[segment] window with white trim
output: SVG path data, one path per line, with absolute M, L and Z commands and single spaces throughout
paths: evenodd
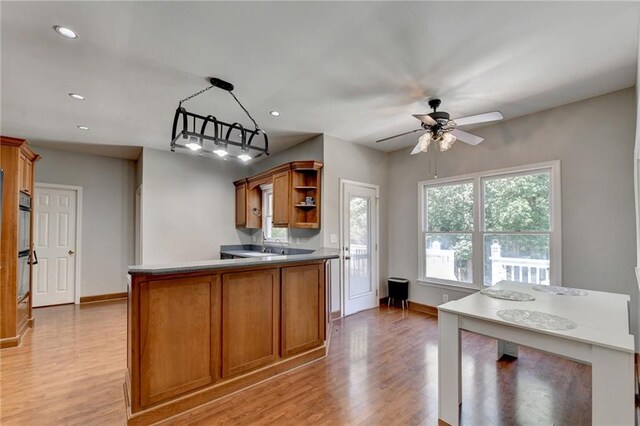
M 559 161 L 480 173 L 458 177 L 420 182 L 420 211 L 422 234 L 420 245 L 420 282 L 481 288 L 505 280 L 530 283 L 560 285 L 561 270 L 560 197 L 560 182 Z
M 262 227 L 265 240 L 269 242 L 278 242 L 286 244 L 288 241 L 288 228 L 283 228 L 273 227 L 272 221 L 273 213 L 273 190 L 272 185 L 265 185 L 261 187 L 262 191 Z

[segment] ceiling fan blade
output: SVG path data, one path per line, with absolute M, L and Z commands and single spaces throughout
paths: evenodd
M 425 129 L 419 128 L 421 129 L 418 129 L 403 133 L 399 134 L 389 137 L 378 140 L 375 142 L 378 143 L 382 142 L 392 139 L 409 134 L 411 134 Z
M 413 116 L 422 122 L 430 126 L 437 124 L 437 122 L 428 114 L 414 114 Z
M 477 145 L 483 141 L 484 139 L 480 137 L 463 131 L 458 129 L 451 130 L 451 134 L 457 138 L 457 139 L 470 145 Z
M 457 126 L 463 126 L 468 125 L 488 122 L 501 120 L 504 118 L 501 112 L 497 111 L 490 112 L 481 114 L 458 118 L 453 120 Z
M 414 155 L 419 153 L 422 152 L 421 145 L 421 144 L 419 141 L 411 152 L 410 155 Z

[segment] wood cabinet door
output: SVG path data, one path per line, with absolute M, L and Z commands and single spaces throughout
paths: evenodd
M 291 208 L 291 172 L 289 170 L 273 174 L 273 211 L 272 222 L 274 227 L 288 227 Z
M 30 182 L 31 170 L 30 161 L 21 151 L 19 155 L 18 170 L 18 176 L 19 190 L 31 194 Z
M 141 406 L 146 406 L 180 394 L 215 382 L 220 376 L 220 317 L 220 289 L 217 275 L 200 277 L 160 280 L 141 283 L 140 306 L 140 370 Z
M 281 344 L 283 357 L 293 355 L 323 344 L 324 340 L 325 315 L 324 310 L 324 268 L 323 263 L 282 268 L 281 300 L 282 306 L 282 321 Z
M 242 373 L 276 361 L 279 356 L 278 350 L 279 334 L 279 269 L 274 269 L 243 272 L 230 272 L 222 275 L 222 377 L 227 377 Z
M 24 184 L 25 188 L 25 192 L 29 194 L 33 194 L 33 163 L 31 160 L 27 159 L 25 165 L 25 171 L 24 176 L 25 180 Z
M 236 185 L 235 214 L 235 223 L 236 227 L 245 227 L 247 223 L 247 183 L 243 183 Z

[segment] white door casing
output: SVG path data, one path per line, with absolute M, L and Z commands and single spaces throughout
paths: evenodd
M 378 196 L 379 188 L 375 185 L 367 184 L 344 180 L 340 181 L 341 204 L 340 213 L 341 267 L 343 311 L 345 316 L 378 306 L 379 302 L 378 289 Z
M 78 252 L 81 188 L 58 185 L 36 184 L 34 199 L 34 249 L 37 253 L 38 261 L 33 268 L 33 307 L 79 302 L 79 263 Z

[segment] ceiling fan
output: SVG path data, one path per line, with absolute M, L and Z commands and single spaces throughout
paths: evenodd
M 433 142 L 439 144 L 440 151 L 447 151 L 458 140 L 466 143 L 470 145 L 476 145 L 482 142 L 483 138 L 460 130 L 456 127 L 502 120 L 504 118 L 501 112 L 497 111 L 490 112 L 454 119 L 450 119 L 449 113 L 437 110 L 441 103 L 441 99 L 431 99 L 428 103 L 433 110 L 433 112 L 426 114 L 415 114 L 412 116 L 421 121 L 421 128 L 375 141 L 378 143 L 409 134 L 415 133 L 421 131 L 425 132 L 418 140 L 417 144 L 410 154 L 413 155 L 422 152 L 427 152 L 429 145 Z

